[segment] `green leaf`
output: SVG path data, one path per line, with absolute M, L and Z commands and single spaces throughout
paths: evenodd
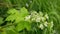
M 29 22 L 25 21 L 24 25 L 25 27 L 28 31 L 31 30 L 31 24 Z
M 17 24 L 16 29 L 18 31 L 20 31 L 24 29 L 25 28 L 24 25 L 24 21 L 21 21 L 21 22 Z
M 29 14 L 27 9 L 24 7 L 22 8 L 21 8 L 20 12 L 20 16 L 24 17 L 28 15 Z
M 22 22 L 18 23 L 16 27 L 17 31 L 20 31 L 26 28 L 28 31 L 31 29 L 31 24 L 29 22 L 25 21 L 20 21 Z
M 17 12 L 17 10 L 15 9 L 9 9 L 7 13 L 9 14 L 13 14 Z
M 21 8 L 20 12 L 15 9 L 10 9 L 8 12 L 8 14 L 10 14 L 6 19 L 6 21 L 12 21 L 12 23 L 15 19 L 15 23 L 17 23 L 24 20 L 25 16 L 29 15 L 28 14 L 28 13 L 27 9 L 23 7 L 24 8 Z
M 16 17 L 13 15 L 9 15 L 6 19 L 5 21 L 14 21 Z
M 3 18 L 1 16 L 0 18 L 0 24 L 4 23 L 3 22 Z
M 6 34 L 19 34 L 14 30 L 15 28 L 15 26 L 8 26 L 10 27 L 6 27 L 5 30 Z
M 16 23 L 24 20 L 24 18 L 22 17 L 17 17 L 15 20 Z
M 19 34 L 13 30 L 6 30 L 6 33 L 9 34 Z

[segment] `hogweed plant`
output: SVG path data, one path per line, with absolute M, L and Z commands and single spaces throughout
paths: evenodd
M 33 23 L 34 22 L 38 25 L 36 26 L 42 30 L 45 30 L 45 29 L 49 30 L 50 34 L 53 34 L 53 21 L 49 21 L 51 22 L 47 21 L 49 20 L 49 17 L 47 13 L 45 14 L 44 14 L 41 12 L 37 13 L 36 11 L 32 11 L 31 14 L 25 17 L 25 21 L 29 21 Z M 46 32 L 44 31 L 44 34 L 48 34 L 47 30 Z
M 4 21 L 8 22 L 6 24 L 6 25 L 1 27 L 0 30 L 2 27 L 3 32 L 1 33 L 7 34 L 19 34 L 21 30 L 23 32 L 28 31 L 33 31 L 31 30 L 36 31 L 37 29 L 38 28 L 38 29 L 42 30 L 43 33 L 41 34 L 53 34 L 53 24 L 54 26 L 53 21 L 49 21 L 49 17 L 47 13 L 45 14 L 40 11 L 39 12 L 33 11 L 32 11 L 29 13 L 27 9 L 24 7 L 19 10 L 13 9 L 9 9 L 7 12 L 8 15 Z M 30 33 L 27 32 L 27 33 L 28 34 Z M 31 26 L 34 25 L 33 27 Z M 25 34 L 26 34 L 26 33 L 22 33 Z M 36 24 L 36 25 L 35 26 L 35 24 Z M 8 31 L 8 32 L 7 33 L 7 31 Z M 10 32 L 9 33 L 9 31 L 10 31 Z M 11 32 L 12 32 L 13 33 L 11 33 Z M 36 27 L 37 27 L 37 28 L 36 28 Z
M 0 34 L 2 33 L 3 34 L 60 34 L 60 12 L 59 14 L 60 10 L 60 6 L 59 2 L 60 4 L 60 0 L 0 0 Z M 22 9 L 22 7 L 23 7 L 23 8 Z M 26 7 L 26 8 L 25 9 L 25 7 Z M 7 10 L 8 10 L 8 11 L 7 12 Z M 54 24 L 53 25 L 53 23 L 54 23 Z

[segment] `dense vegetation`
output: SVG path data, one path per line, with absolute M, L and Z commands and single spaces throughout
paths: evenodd
M 59 5 L 60 1 L 60 0 L 0 0 L 0 34 L 60 34 L 60 3 Z

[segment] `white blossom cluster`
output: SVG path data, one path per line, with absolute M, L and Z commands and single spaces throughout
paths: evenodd
M 50 23 L 47 21 L 49 18 L 48 14 L 43 14 L 42 12 L 36 13 L 38 12 L 34 11 L 30 13 L 32 14 L 25 17 L 25 21 L 26 21 L 30 20 L 31 22 L 34 21 L 40 23 L 40 25 L 38 26 L 40 29 L 44 29 L 44 28 L 49 26 L 52 27 L 53 27 L 53 21 L 50 22 Z M 41 24 L 41 22 L 42 22 L 42 23 Z
M 51 21 L 50 23 L 46 22 L 42 24 L 39 25 L 39 28 L 43 29 L 42 30 L 46 27 L 48 27 L 52 28 L 53 26 L 53 22 Z

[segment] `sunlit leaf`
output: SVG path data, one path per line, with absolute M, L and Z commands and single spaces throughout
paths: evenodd
M 19 25 L 16 26 L 16 30 L 19 31 L 23 30 L 25 27 L 24 26 L 24 22 L 23 21 L 17 24 Z

